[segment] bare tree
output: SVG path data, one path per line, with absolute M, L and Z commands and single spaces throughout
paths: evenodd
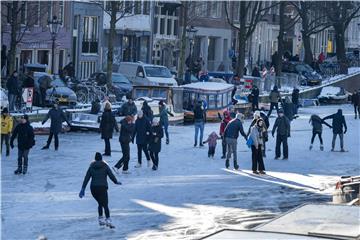
M 326 14 L 321 5 L 324 2 L 299 1 L 301 2 L 291 2 L 297 11 L 301 19 L 302 29 L 301 31 L 302 35 L 302 40 L 304 45 L 304 49 L 305 53 L 304 62 L 308 64 L 312 64 L 313 60 L 313 54 L 311 49 L 310 38 L 311 35 L 316 34 L 323 31 L 331 26 L 331 25 L 327 20 Z
M 257 24 L 262 20 L 266 11 L 278 5 L 278 2 L 272 3 L 267 7 L 263 6 L 264 2 L 258 1 L 241 1 L 239 4 L 239 12 L 240 10 L 239 19 L 239 25 L 236 25 L 229 15 L 228 8 L 227 4 L 225 2 L 225 11 L 228 23 L 230 24 L 230 26 L 238 32 L 238 40 L 239 38 L 238 45 L 239 53 L 237 58 L 236 73 L 237 77 L 242 77 L 244 73 L 245 59 L 245 53 L 246 43 L 248 39 L 249 39 L 256 28 Z
M 135 7 L 136 2 L 132 1 L 128 1 L 124 0 L 125 1 L 109 1 L 105 2 L 105 6 L 103 1 L 97 1 L 98 6 L 102 8 L 104 12 L 110 16 L 110 25 L 108 42 L 107 65 L 107 84 L 110 88 L 112 85 L 112 71 L 113 67 L 114 49 L 114 41 L 116 33 L 116 23 L 122 19 L 128 17 L 133 16 L 133 11 Z
M 347 64 L 345 42 L 345 32 L 349 25 L 351 21 L 355 18 L 360 17 L 360 3 L 355 1 L 334 1 L 330 2 L 324 2 L 324 9 L 328 18 L 328 20 L 331 24 L 335 31 L 336 50 L 336 54 L 337 58 L 340 63 L 340 69 L 341 73 L 347 73 Z
M 37 10 L 34 4 L 30 2 L 10 1 L 2 2 L 1 14 L 2 16 L 1 23 L 2 21 L 2 34 L 10 34 L 10 46 L 9 51 L 7 56 L 9 73 L 12 73 L 15 69 L 16 51 L 18 44 L 22 42 L 23 38 L 34 24 L 42 19 L 45 15 L 40 14 L 40 19 L 37 19 Z M 6 21 L 9 25 L 7 27 Z

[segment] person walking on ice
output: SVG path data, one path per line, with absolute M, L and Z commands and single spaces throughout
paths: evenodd
M 6 156 L 9 156 L 10 152 L 10 147 L 9 140 L 10 142 L 10 137 L 13 127 L 13 119 L 11 115 L 9 113 L 7 108 L 6 107 L 2 109 L 1 116 L 1 153 L 2 151 L 3 142 L 5 141 L 6 151 Z
M 83 198 L 85 194 L 85 190 L 88 183 L 91 177 L 90 189 L 93 197 L 97 201 L 98 205 L 98 220 L 100 226 L 106 226 L 110 228 L 116 227 L 112 224 L 110 217 L 110 211 L 108 205 L 108 191 L 107 193 L 108 188 L 107 177 L 109 177 L 116 185 L 121 185 L 121 182 L 118 181 L 112 172 L 109 166 L 106 162 L 102 160 L 102 156 L 100 152 L 96 152 L 94 161 L 92 161 L 89 167 L 85 176 L 79 196 L 81 198 Z M 104 219 L 103 214 L 103 210 L 105 211 L 105 215 L 106 219 Z
M 251 126 L 250 137 L 252 141 L 251 147 L 252 153 L 252 170 L 254 174 L 265 174 L 265 168 L 263 160 L 262 151 L 262 149 L 264 145 L 264 136 L 267 129 L 266 129 L 264 120 L 262 118 L 258 118 L 255 125 L 252 128 Z
M 106 156 L 111 156 L 111 150 L 110 139 L 112 139 L 113 135 L 113 130 L 115 129 L 117 133 L 119 130 L 114 114 L 112 113 L 111 106 L 110 102 L 107 102 L 105 105 L 104 111 L 101 118 L 100 124 L 101 138 L 104 139 L 105 145 L 105 151 L 103 155 Z
M 159 120 L 158 118 L 154 118 L 153 121 L 150 131 L 150 137 L 149 146 L 150 156 L 153 163 L 153 165 L 152 170 L 156 171 L 158 169 L 159 159 L 159 154 L 161 150 L 161 139 L 163 138 L 164 134 L 163 129 L 159 122 Z
M 290 137 L 290 122 L 288 118 L 284 115 L 284 112 L 281 108 L 278 112 L 278 116 L 274 124 L 272 131 L 272 135 L 274 138 L 275 131 L 277 131 L 276 140 L 275 159 L 279 159 L 281 154 L 280 150 L 280 146 L 282 143 L 283 147 L 283 160 L 287 160 L 288 158 L 288 147 L 287 138 Z
M 321 119 L 318 115 L 314 114 L 310 117 L 309 123 L 311 123 L 313 128 L 312 130 L 312 134 L 311 143 L 309 149 L 310 150 L 312 150 L 313 146 L 314 138 L 315 140 L 316 135 L 318 135 L 320 142 L 320 150 L 323 151 L 324 149 L 323 145 L 322 132 L 322 124 L 324 124 L 328 126 L 330 128 L 332 128 L 333 127 Z
M 347 131 L 347 127 L 345 119 L 342 113 L 342 109 L 338 109 L 338 112 L 334 114 L 327 116 L 322 119 L 324 121 L 328 119 L 332 119 L 333 136 L 332 143 L 332 147 L 331 151 L 334 151 L 335 145 L 335 143 L 337 135 L 339 135 L 340 140 L 341 152 L 345 152 L 344 147 L 344 133 L 345 135 Z
M 136 168 L 140 168 L 142 164 L 142 153 L 143 151 L 147 160 L 147 166 L 150 167 L 150 158 L 148 150 L 148 137 L 149 139 L 151 125 L 148 119 L 144 115 L 143 111 L 141 109 L 139 112 L 138 110 L 137 118 L 135 122 L 134 134 L 133 138 L 134 140 L 136 136 L 138 163 L 135 167 Z

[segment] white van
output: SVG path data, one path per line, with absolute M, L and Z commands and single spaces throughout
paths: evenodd
M 159 86 L 176 86 L 178 85 L 176 81 L 173 77 L 168 68 L 164 66 L 157 65 L 147 64 L 140 62 L 121 62 L 119 66 L 118 72 L 123 74 L 130 80 L 133 85 Z

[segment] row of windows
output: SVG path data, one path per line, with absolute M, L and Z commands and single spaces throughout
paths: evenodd
M 121 2 L 119 0 L 118 3 L 118 11 L 127 13 L 130 15 L 141 15 L 139 14 L 149 15 L 150 13 L 150 1 L 145 1 L 137 0 L 131 1 L 133 0 L 129 0 Z M 110 11 L 111 9 L 111 3 L 110 1 L 106 1 L 105 6 L 106 11 Z
M 218 109 L 227 107 L 231 102 L 231 92 L 220 94 L 214 95 L 216 94 L 202 94 L 194 93 L 184 92 L 183 97 L 183 105 L 184 109 L 189 110 L 193 110 L 196 102 L 199 100 L 202 100 L 206 102 L 208 106 L 208 109 Z
M 168 35 L 173 35 L 177 36 L 178 34 L 178 20 L 177 20 L 173 18 L 168 18 L 164 17 L 158 18 L 160 17 L 155 17 L 154 22 L 154 32 L 155 34 Z

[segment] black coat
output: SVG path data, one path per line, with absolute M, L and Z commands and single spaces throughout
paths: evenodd
M 17 77 L 11 76 L 8 80 L 6 84 L 8 90 L 8 94 L 17 95 L 19 94 L 19 90 L 18 79 Z
M 324 120 L 328 119 L 332 119 L 332 123 L 333 131 L 334 134 L 342 134 L 344 132 L 343 129 L 344 127 L 346 132 L 347 131 L 347 127 L 345 119 L 342 113 L 338 112 L 338 113 L 330 115 L 322 119 Z
M 162 127 L 159 125 L 155 126 L 151 126 L 150 137 L 149 146 L 149 150 L 152 152 L 160 152 L 161 150 L 161 139 L 164 136 Z
M 194 110 L 194 118 L 195 122 L 201 122 L 201 121 L 205 122 L 206 117 L 205 112 L 202 108 L 201 104 L 197 104 Z
M 236 119 L 231 120 L 227 125 L 225 129 L 225 130 L 224 134 L 225 138 L 230 138 L 237 139 L 239 135 L 239 131 L 240 132 L 242 136 L 246 139 L 247 139 L 247 137 L 244 131 L 243 126 L 240 120 L 235 118 Z
M 120 131 L 119 142 L 126 143 L 131 143 L 129 142 L 133 141 L 133 136 L 135 125 L 133 123 L 129 123 L 125 120 L 127 119 L 122 119 L 120 123 L 121 124 Z
M 136 135 L 136 144 L 147 144 L 149 139 L 150 131 L 151 127 L 150 123 L 147 118 L 145 118 L 145 116 L 141 118 L 137 118 L 135 122 L 134 136 L 133 139 L 134 139 Z
M 93 161 L 90 165 L 88 169 L 82 185 L 82 189 L 85 189 L 87 184 L 91 177 L 91 186 L 103 186 L 108 187 L 107 178 L 108 175 L 112 181 L 116 184 L 118 182 L 107 163 L 103 161 Z
M 12 134 L 10 142 L 12 146 L 15 138 L 17 137 L 18 141 L 18 149 L 22 150 L 26 150 L 31 148 L 35 145 L 34 132 L 32 127 L 28 122 L 24 124 L 21 123 L 16 126 Z
M 42 123 L 43 125 L 50 117 L 51 121 L 50 128 L 50 132 L 56 134 L 60 133 L 62 129 L 62 122 L 66 121 L 70 127 L 70 124 L 67 119 L 64 113 L 61 108 L 55 109 L 57 108 L 51 108 Z
M 257 103 L 259 98 L 259 90 L 256 86 L 256 88 L 252 88 L 251 93 L 252 97 L 253 97 L 252 101 L 253 103 Z
M 115 127 L 115 129 L 118 133 L 119 129 L 117 123 L 113 114 L 111 111 L 112 110 L 105 110 L 102 115 L 100 124 L 101 138 L 104 139 L 111 139 L 113 135 L 113 130 Z
M 353 105 L 358 106 L 360 105 L 360 93 L 355 93 L 357 94 L 353 94 L 351 98 L 351 101 Z
M 299 91 L 298 89 L 294 89 L 292 93 L 292 103 L 296 105 L 300 104 L 299 103 Z
M 145 105 L 144 104 L 141 110 L 143 111 L 143 112 L 145 119 L 146 117 L 148 121 L 152 122 L 153 118 L 153 112 L 150 107 L 151 106 Z
M 120 115 L 123 116 L 135 116 L 137 113 L 137 108 L 134 102 L 130 104 L 131 103 L 127 102 L 123 104 L 120 110 Z
M 30 76 L 26 76 L 25 80 L 24 78 L 23 87 L 26 88 L 33 88 L 34 86 L 34 79 Z
M 322 119 L 317 115 L 314 114 L 310 116 L 312 117 L 310 118 L 309 123 L 311 123 L 313 127 L 313 131 L 317 133 L 322 133 L 322 124 L 324 124 L 330 127 L 332 127 L 328 124 Z
M 275 132 L 275 130 L 277 130 L 277 134 L 282 136 L 286 136 L 286 137 L 290 136 L 290 123 L 289 119 L 285 116 L 281 116 L 283 117 L 277 117 L 276 121 L 275 122 L 272 130 L 272 134 L 276 133 Z

